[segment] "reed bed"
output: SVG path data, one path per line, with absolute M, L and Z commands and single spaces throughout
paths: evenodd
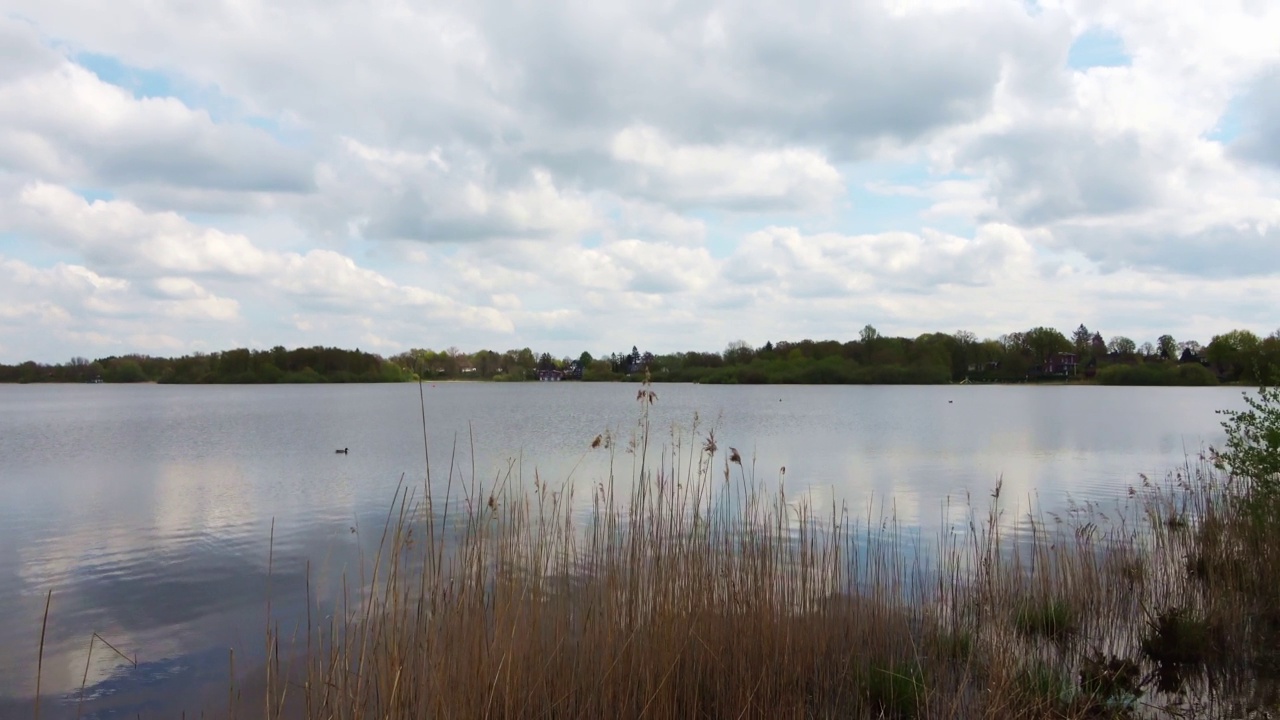
M 785 469 L 765 483 L 735 449 L 719 447 L 714 432 L 675 437 L 652 454 L 646 409 L 637 434 L 623 449 L 605 434 L 590 445 L 630 460 L 632 470 L 620 489 L 614 476 L 590 486 L 590 511 L 575 513 L 574 485 L 549 486 L 538 477 L 527 493 L 507 477 L 466 488 L 465 509 L 451 517 L 430 507 L 431 489 L 403 488 L 390 511 L 378 555 L 325 623 L 308 620 L 305 639 L 269 631 L 266 694 L 260 701 L 230 699 L 231 715 L 320 718 L 933 718 L 1262 717 L 1275 706 L 1280 664 L 1280 554 L 1276 502 L 1251 492 L 1247 482 L 1224 476 L 1203 456 L 1158 483 L 1142 479 L 1118 516 L 1087 509 L 1070 520 L 1038 518 L 1018 540 L 1007 539 L 998 484 L 985 512 L 973 509 L 965 532 L 945 534 L 930 548 L 905 535 L 892 518 L 854 517 L 845 506 L 819 507 L 786 495 Z M 656 398 L 646 387 L 639 398 L 645 408 Z

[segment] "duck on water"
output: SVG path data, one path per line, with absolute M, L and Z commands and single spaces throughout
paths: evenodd
M 339 449 L 335 450 L 335 454 L 344 454 L 344 455 L 349 453 L 349 448 L 342 448 L 344 449 Z

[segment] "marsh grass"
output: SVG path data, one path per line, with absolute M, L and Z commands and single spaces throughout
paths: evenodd
M 1009 538 L 999 484 L 983 512 L 970 500 L 967 532 L 942 534 L 935 548 L 924 548 L 890 518 L 854 515 L 844 506 L 818 506 L 788 493 L 784 469 L 768 481 L 758 479 L 753 461 L 695 426 L 652 448 L 647 409 L 657 397 L 643 385 L 637 434 L 623 443 L 609 433 L 583 441 L 584 452 L 610 453 L 610 468 L 631 466 L 625 477 L 554 485 L 535 475 L 528 492 L 515 467 L 487 482 L 449 472 L 443 498 L 462 492 L 461 511 L 434 507 L 431 476 L 420 489 L 402 486 L 388 512 L 378 548 L 334 608 L 314 607 L 296 633 L 268 626 L 265 690 L 256 700 L 229 690 L 227 715 L 234 717 L 375 718 L 839 718 L 1242 717 L 1274 705 L 1280 634 L 1278 504 L 1254 498 L 1247 483 L 1218 475 L 1205 457 L 1157 483 L 1142 479 L 1119 514 L 1089 509 L 1070 520 L 1034 518 L 1022 536 Z
M 1040 636 L 1059 642 L 1064 641 L 1077 632 L 1078 624 L 1075 611 L 1066 601 L 1057 599 L 1044 601 L 1028 600 L 1019 605 L 1014 616 L 1014 626 L 1022 634 L 1028 636 Z
M 439 516 L 404 487 L 388 515 L 381 544 L 361 584 L 321 626 L 307 625 L 305 645 L 272 632 L 268 645 L 278 665 L 266 688 L 265 716 L 498 718 L 1171 717 L 1234 717 L 1275 697 L 1276 640 L 1280 638 L 1276 505 L 1253 498 L 1246 483 L 1218 475 L 1206 457 L 1177 471 L 1161 484 L 1144 480 L 1118 514 L 1088 508 L 1071 520 L 1032 518 L 1023 537 L 1008 539 L 998 484 L 984 516 L 971 508 L 967 534 L 948 535 L 927 552 L 890 518 L 854 517 L 845 506 L 821 507 L 787 495 L 784 469 L 773 484 L 758 480 L 753 462 L 694 426 L 684 438 L 673 432 L 661 450 L 651 449 L 647 409 L 657 398 L 645 385 L 636 437 L 623 444 L 607 432 L 583 444 L 632 470 L 624 483 L 611 476 L 592 485 L 585 513 L 572 483 L 552 486 L 536 476 L 528 494 L 510 472 L 487 483 L 448 479 L 466 490 L 465 512 Z

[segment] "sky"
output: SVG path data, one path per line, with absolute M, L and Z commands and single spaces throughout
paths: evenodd
M 613 2 L 606 0 L 275 0 L 0 0 L 0 363 L 137 353 L 167 356 L 242 347 L 334 345 L 390 355 L 413 347 L 579 352 L 721 350 L 730 342 L 854 338 L 866 323 L 888 336 L 967 330 L 985 338 L 1040 325 L 1151 340 L 1162 334 L 1203 342 L 1234 327 L 1266 334 L 1280 326 L 1280 3 L 1269 0 L 924 0 Z

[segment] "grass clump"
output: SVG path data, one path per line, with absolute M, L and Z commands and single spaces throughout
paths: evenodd
M 1134 659 L 1096 653 L 1082 660 L 1078 676 L 1079 680 L 1080 698 L 1085 705 L 1105 711 L 1126 711 L 1132 709 L 1142 694 L 1142 673 L 1140 664 Z
M 1034 660 L 1020 669 L 1016 677 L 1017 688 L 1022 692 L 1024 698 L 1037 715 L 1059 712 L 1070 696 L 1072 688 L 1070 681 L 1060 668 L 1041 660 Z
M 871 708 L 886 717 L 899 718 L 915 718 L 925 705 L 926 685 L 923 670 L 919 662 L 912 661 L 886 666 L 873 665 L 868 676 L 867 687 Z
M 974 636 L 971 631 L 961 628 L 948 630 L 944 629 L 939 631 L 934 637 L 934 649 L 937 657 L 951 661 L 966 662 L 972 658 L 974 653 Z
M 1203 666 L 1211 657 L 1215 650 L 1214 629 L 1207 619 L 1185 608 L 1176 607 L 1163 610 L 1149 621 L 1149 631 L 1141 643 L 1142 652 L 1150 659 L 1161 665 L 1178 666 Z
M 1060 599 L 1026 600 L 1018 605 L 1013 620 L 1015 628 L 1023 636 L 1041 636 L 1057 642 L 1064 641 L 1077 633 L 1079 628 L 1077 613 L 1068 602 Z

